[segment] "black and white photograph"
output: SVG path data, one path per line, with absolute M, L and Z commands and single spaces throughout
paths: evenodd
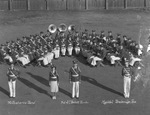
M 0 115 L 150 115 L 150 0 L 0 0 Z

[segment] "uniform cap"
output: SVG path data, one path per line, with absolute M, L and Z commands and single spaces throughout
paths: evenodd
M 77 64 L 77 60 L 76 62 L 74 59 L 73 64 Z
M 129 63 L 129 60 L 126 60 L 125 63 Z
M 52 64 L 51 69 L 55 68 L 56 70 L 56 66 L 54 64 L 53 66 Z

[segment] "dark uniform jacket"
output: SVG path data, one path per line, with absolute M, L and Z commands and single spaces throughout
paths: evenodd
M 82 80 L 81 79 L 81 74 L 80 76 L 81 71 L 79 67 L 78 66 L 76 70 L 74 67 L 71 67 L 70 70 L 70 79 L 69 77 L 70 81 L 75 82 Z
M 133 76 L 134 72 L 132 67 L 124 67 L 122 70 L 122 76 L 129 77 L 131 78 Z
M 59 81 L 59 76 L 57 72 L 57 70 L 55 73 L 51 72 L 49 74 L 49 81 Z
M 8 81 L 13 80 L 11 81 L 15 81 L 17 78 L 19 74 L 18 70 L 14 68 L 13 69 L 9 68 L 8 69 L 7 73 L 8 79 Z

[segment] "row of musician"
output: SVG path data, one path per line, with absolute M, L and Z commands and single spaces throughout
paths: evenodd
M 125 36 L 124 35 L 122 39 L 120 34 L 118 34 L 116 38 L 114 38 L 111 31 L 108 32 L 108 36 L 105 36 L 104 30 L 103 32 L 102 30 L 100 35 L 99 35 L 93 30 L 91 34 L 88 34 L 88 32 L 86 29 L 81 35 L 77 32 L 69 32 L 69 34 L 65 35 L 65 32 L 62 31 L 58 33 L 53 38 L 53 34 L 50 32 L 44 35 L 43 31 L 42 33 L 41 31 L 39 35 L 32 35 L 29 37 L 23 37 L 23 39 L 17 39 L 16 43 L 15 41 L 8 42 L 4 45 L 1 45 L 0 53 L 2 58 L 1 61 L 7 60 L 9 64 L 10 63 L 18 63 L 18 64 L 23 66 L 24 67 L 29 64 L 32 63 L 38 65 L 42 65 L 46 66 L 52 63 L 52 59 L 57 59 L 61 56 L 66 56 L 64 55 L 72 56 L 74 51 L 74 54 L 78 56 L 80 54 L 81 54 L 86 58 L 88 63 L 92 66 L 97 66 L 99 65 L 104 66 L 103 62 L 106 60 L 112 65 L 119 64 L 123 60 L 128 60 L 130 61 L 130 65 L 133 66 L 135 62 L 140 61 L 138 62 L 142 61 L 141 57 L 143 53 L 143 47 L 141 44 L 137 44 L 136 42 L 131 39 Z

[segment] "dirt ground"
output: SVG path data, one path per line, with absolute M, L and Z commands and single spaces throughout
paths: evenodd
M 62 57 L 59 59 L 54 61 L 54 63 L 57 67 L 58 72 L 60 76 L 60 91 L 58 94 L 58 100 L 53 100 L 49 97 L 51 96 L 50 89 L 48 85 L 48 78 L 49 68 L 40 67 L 35 67 L 19 68 L 21 73 L 21 78 L 17 82 L 17 97 L 14 99 L 10 99 L 8 96 L 8 88 L 6 72 L 8 66 L 4 64 L 0 64 L 0 115 L 150 115 L 149 107 L 150 109 L 150 85 L 148 85 L 144 88 L 142 85 L 142 81 L 136 84 L 132 84 L 131 93 L 131 97 L 128 99 L 124 99 L 123 94 L 123 78 L 121 75 L 121 67 L 112 67 L 106 66 L 102 68 L 91 68 L 85 64 L 85 60 L 81 57 L 75 58 L 77 57 L 68 58 L 70 57 Z M 38 33 L 43 30 L 45 33 L 48 27 L 51 23 L 58 25 L 57 26 L 61 23 L 65 23 L 68 25 L 75 24 L 78 31 L 84 30 L 86 27 L 90 32 L 93 28 L 98 33 L 103 30 L 107 33 L 108 30 L 111 30 L 115 37 L 118 32 L 122 35 L 126 35 L 139 42 L 139 32 L 140 28 L 144 31 L 148 31 L 150 27 L 150 12 L 146 12 L 139 10 L 101 10 L 99 11 L 52 11 L 54 12 L 46 11 L 28 11 L 4 12 L 0 12 L 0 43 L 4 43 L 10 40 L 15 40 L 23 36 L 27 36 Z M 80 99 L 78 100 L 70 98 L 71 94 L 71 84 L 69 84 L 68 75 L 68 71 L 72 64 L 72 60 L 76 59 L 79 61 L 79 65 L 82 71 L 82 82 L 80 86 Z M 149 34 L 142 34 L 140 41 L 146 47 L 146 38 Z M 17 102 L 21 102 L 21 104 L 9 104 L 13 101 L 17 103 Z

